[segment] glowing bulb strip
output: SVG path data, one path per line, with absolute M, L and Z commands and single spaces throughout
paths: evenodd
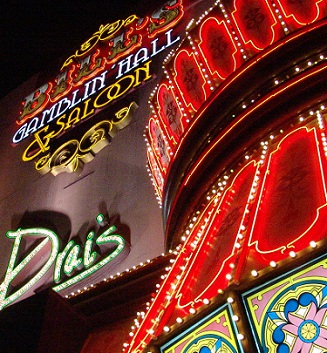
M 232 130 L 250 115 L 257 110 L 258 110 L 264 105 L 271 100 L 275 99 L 277 96 L 282 94 L 290 88 L 297 85 L 301 82 L 311 77 L 324 72 L 327 68 L 327 64 L 323 64 L 308 73 L 304 73 L 304 75 L 300 75 L 296 79 L 292 80 L 282 87 L 278 87 L 267 97 L 257 102 L 257 104 L 242 114 L 238 118 L 229 128 L 225 130 L 223 134 L 216 139 L 214 143 L 211 144 L 210 148 L 201 157 L 193 167 L 186 177 L 184 182 L 184 186 L 186 186 L 193 175 L 202 163 L 207 156 Z

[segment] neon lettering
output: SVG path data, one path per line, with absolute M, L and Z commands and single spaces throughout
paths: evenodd
M 23 161 L 30 161 L 38 157 L 39 158 L 35 165 L 36 170 L 43 174 L 50 172 L 54 175 L 64 172 L 69 172 L 80 171 L 85 163 L 90 162 L 95 154 L 99 152 L 110 143 L 112 137 L 114 137 L 118 131 L 126 127 L 132 119 L 135 112 L 138 107 L 136 103 L 132 102 L 129 106 L 119 110 L 111 120 L 105 120 L 96 124 L 84 134 L 80 141 L 74 140 L 70 140 L 63 144 L 53 152 L 49 152 L 51 140 L 60 134 L 66 128 L 93 113 L 87 110 L 89 99 L 84 108 L 83 116 L 80 116 L 81 108 L 76 108 L 67 119 L 65 114 L 56 121 L 57 128 L 49 132 L 49 126 L 35 133 L 33 142 L 25 149 L 22 158 Z M 75 116 L 71 115 L 76 112 Z M 65 154 L 65 158 L 61 157 Z M 41 153 L 48 153 L 43 155 Z
M 170 30 L 165 33 L 167 39 L 167 43 L 166 48 L 170 47 L 172 45 L 176 44 L 181 39 L 179 35 L 177 38 L 173 39 L 172 40 L 172 35 L 173 29 Z
M 147 48 L 141 48 L 135 55 L 134 59 L 133 68 L 137 67 L 139 64 L 145 62 L 149 59 L 148 50 Z
M 21 126 L 16 132 L 13 137 L 12 142 L 15 144 L 17 144 L 23 140 L 26 133 L 26 130 L 27 124 L 25 124 Z
M 25 137 L 29 136 L 31 134 L 36 132 L 38 128 L 38 124 L 39 120 L 38 117 L 36 117 L 32 119 L 27 126 L 26 130 L 25 131 Z
M 96 238 L 94 230 L 88 234 L 84 247 L 78 244 L 74 240 L 70 240 L 61 253 L 60 251 L 60 240 L 57 234 L 50 230 L 43 228 L 18 229 L 17 231 L 8 231 L 6 235 L 9 239 L 14 239 L 14 242 L 7 269 L 4 279 L 0 286 L 0 310 L 16 301 L 25 297 L 31 294 L 47 280 L 47 276 L 54 264 L 53 275 L 53 282 L 58 284 L 52 289 L 59 291 L 79 282 L 105 266 L 121 260 L 127 255 L 129 248 L 124 239 L 121 235 L 115 234 L 117 229 L 114 225 L 105 230 Z M 25 239 L 33 239 L 41 242 L 22 259 L 18 263 L 18 258 Z M 101 257 L 97 252 L 93 249 L 95 245 L 99 246 L 105 255 Z M 31 278 L 26 282 L 24 279 Z M 12 290 L 11 291 L 11 287 L 16 287 Z
M 132 64 L 131 60 L 133 56 L 133 53 L 126 58 L 122 60 L 118 63 L 119 70 L 118 71 L 118 76 L 117 74 L 116 79 L 120 78 L 121 77 L 126 73 L 130 71 L 132 68 L 131 64 Z M 125 65 L 126 67 L 125 71 L 124 69 L 123 71 Z
M 48 272 L 54 261 L 59 249 L 59 240 L 56 234 L 49 230 L 41 228 L 33 228 L 31 229 L 19 229 L 16 231 L 10 231 L 6 234 L 8 238 L 14 239 L 14 242 L 12 251 L 4 280 L 0 286 L 0 310 L 30 291 L 37 283 L 42 284 L 41 280 L 44 279 L 45 274 Z M 8 295 L 9 290 L 11 285 L 15 280 L 23 271 L 28 272 L 27 269 L 36 263 L 31 264 L 37 255 L 43 254 L 46 249 L 48 253 L 48 257 L 46 261 L 37 271 L 30 280 L 21 287 Z M 44 238 L 39 245 L 26 256 L 21 262 L 17 264 L 17 259 L 22 240 L 24 237 L 31 238 Z
M 90 81 L 85 84 L 84 87 L 85 88 L 84 93 L 83 100 L 84 100 L 96 93 L 97 91 L 102 90 L 105 86 L 105 81 L 108 71 L 104 71 L 102 74 L 94 78 Z M 91 85 L 91 90 L 89 93 L 89 88 Z M 99 86 L 96 85 L 100 84 L 99 85 Z
M 47 125 L 95 94 L 100 91 L 101 96 L 106 86 L 106 79 L 108 74 L 108 70 L 104 71 L 98 76 L 85 83 L 83 87 L 75 90 L 68 96 L 63 97 L 47 109 L 45 108 L 51 100 L 51 98 L 59 99 L 64 91 L 69 91 L 72 87 L 70 83 L 71 71 L 66 70 L 63 74 L 59 75 L 56 79 L 57 84 L 51 94 L 51 84 L 45 84 L 26 98 L 24 104 L 24 109 L 19 121 L 20 125 L 28 118 L 32 117 L 35 119 L 32 124 L 19 129 L 15 134 L 12 140 L 14 144 L 16 144 Z M 129 91 L 124 89 L 119 79 L 123 79 L 124 75 L 132 70 L 137 68 L 139 65 L 148 61 L 149 57 L 153 57 L 180 40 L 181 37 L 173 38 L 173 29 L 169 29 L 165 34 L 166 42 L 160 47 L 158 46 L 159 38 L 152 40 L 150 50 L 144 47 L 139 49 L 135 54 L 131 54 L 117 63 L 117 73 L 116 78 L 118 81 L 108 86 L 108 97 L 106 105 L 98 104 L 99 97 L 95 98 L 95 104 L 94 108 L 104 107 L 110 102 L 120 97 Z M 83 81 L 91 75 L 91 71 L 95 73 L 97 65 L 93 59 L 94 55 L 92 55 L 80 60 L 80 68 L 73 81 Z M 136 80 L 136 85 L 131 84 L 130 89 L 141 84 L 137 75 Z M 42 112 L 41 119 L 35 116 L 38 112 Z M 144 82 L 150 78 L 149 72 L 143 81 Z M 147 62 L 144 67 L 149 71 L 149 65 Z M 118 42 L 121 35 L 115 37 Z M 138 76 L 140 71 L 135 71 Z M 125 83 L 129 76 L 125 79 Z M 66 78 L 67 82 L 63 82 Z
M 33 114 L 37 114 L 48 101 L 49 99 L 49 93 L 51 89 L 51 84 L 46 83 L 35 91 L 25 98 L 23 105 L 24 106 L 21 115 L 18 120 L 20 124 L 22 123 Z
M 94 109 L 89 109 L 89 104 L 90 100 L 85 101 L 88 98 L 93 95 L 98 91 L 105 87 L 105 80 L 107 72 L 108 71 L 104 71 L 100 76 L 96 77 L 84 85 L 85 86 L 84 95 L 81 97 L 79 97 L 80 89 L 76 90 L 72 93 L 72 97 L 70 100 L 66 97 L 62 98 L 59 102 L 55 103 L 51 108 L 43 111 L 41 121 L 38 117 L 34 117 L 31 121 L 24 124 L 19 129 L 15 134 L 12 140 L 12 142 L 16 144 L 27 138 L 32 134 L 41 129 L 46 125 L 44 124 L 49 124 L 60 117 L 66 112 L 75 106 L 79 103 L 84 101 L 84 109 L 82 119 L 91 115 L 94 113 Z
M 39 127 L 40 128 L 44 126 L 44 121 L 49 115 L 47 122 L 48 123 L 55 119 L 54 115 L 55 111 L 58 106 L 58 104 L 54 104 L 49 110 L 44 110 L 42 113 L 42 119 L 40 124 Z
M 157 47 L 158 38 L 157 38 L 151 42 L 152 48 L 152 52 L 151 57 L 155 56 L 156 55 L 162 51 L 167 47 L 163 46 L 158 50 Z
M 70 108 L 75 107 L 77 105 L 81 102 L 81 98 L 79 98 L 76 102 L 76 97 L 79 91 L 80 90 L 77 90 L 72 93 L 73 95 L 69 109 Z
M 84 266 L 86 269 L 88 268 L 95 262 L 96 258 L 98 255 L 96 251 L 92 251 L 94 244 L 94 239 L 95 233 L 92 231 L 88 234 L 87 239 L 85 245 L 83 260 Z

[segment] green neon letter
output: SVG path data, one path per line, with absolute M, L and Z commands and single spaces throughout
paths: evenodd
M 6 235 L 9 238 L 14 239 L 13 249 L 9 261 L 8 267 L 5 275 L 4 280 L 0 286 L 0 310 L 7 306 L 30 291 L 32 291 L 33 286 L 40 281 L 52 266 L 58 253 L 60 244 L 58 236 L 50 230 L 42 228 L 32 228 L 30 229 L 19 229 L 16 231 L 8 231 Z M 44 238 L 20 263 L 16 264 L 20 246 L 23 237 L 32 238 Z M 32 274 L 32 278 L 20 288 L 8 295 L 8 291 L 11 285 L 16 285 L 15 280 L 19 281 L 19 276 L 23 276 L 25 277 Z M 43 266 L 36 272 L 31 269 L 37 264 Z M 49 255 L 46 262 L 42 261 L 45 255 Z

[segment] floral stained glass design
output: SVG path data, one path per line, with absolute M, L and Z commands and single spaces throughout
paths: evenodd
M 316 296 L 308 292 L 302 293 L 298 299 L 290 299 L 285 303 L 284 310 L 268 312 L 269 317 L 275 326 L 273 333 L 273 342 L 277 344 L 277 350 L 283 352 L 296 352 L 309 353 L 313 349 L 317 352 L 325 352 L 327 348 L 327 329 L 326 322 L 327 300 L 327 287 L 323 287 L 321 291 Z
M 290 276 L 286 276 L 281 280 L 266 284 L 244 295 L 245 304 L 249 313 L 250 320 L 260 352 L 265 353 L 273 352 L 282 353 L 323 353 L 327 352 L 327 261 L 324 259 L 310 267 Z
M 236 327 L 231 320 L 231 311 L 227 304 L 223 306 L 219 308 L 193 326 L 189 329 L 165 344 L 165 345 L 160 348 L 161 353 L 240 353 L 244 353 L 238 342 L 236 337 L 237 333 Z

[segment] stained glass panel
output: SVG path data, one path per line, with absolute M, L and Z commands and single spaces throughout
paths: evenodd
M 216 310 L 193 326 L 161 347 L 161 353 L 209 353 L 213 352 L 236 353 L 240 353 L 244 351 L 239 345 L 237 339 L 237 333 L 236 328 L 231 318 L 231 312 L 228 305 L 225 305 Z
M 259 352 L 302 353 L 325 353 L 327 350 L 327 261 L 325 258 L 304 268 L 299 269 L 291 274 L 285 274 L 280 279 L 263 285 L 245 294 L 243 298 L 250 321 Z

